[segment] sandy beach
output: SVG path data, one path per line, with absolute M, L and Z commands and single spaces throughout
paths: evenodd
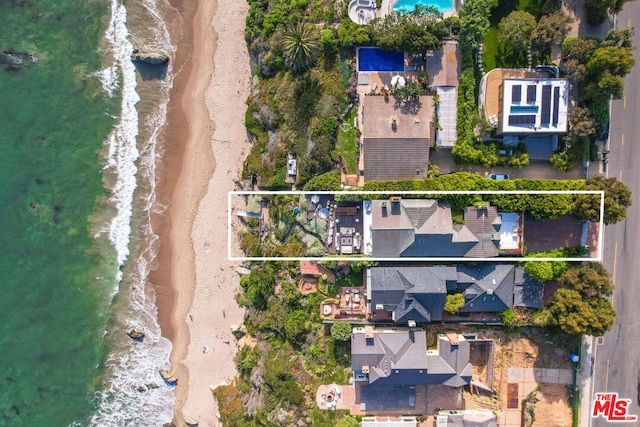
M 168 206 L 166 214 L 157 220 L 161 244 L 157 269 L 150 278 L 156 287 L 160 324 L 164 335 L 172 341 L 171 368 L 178 381 L 175 391 L 174 422 L 179 426 L 185 426 L 185 419 L 197 420 L 200 426 L 219 426 L 216 404 L 209 388 L 232 379 L 236 373 L 233 360 L 237 347 L 230 326 L 242 323 L 245 311 L 235 304 L 234 296 L 239 288 L 239 277 L 235 270 L 236 264 L 227 261 L 227 193 L 234 189 L 234 180 L 238 178 L 249 147 L 244 124 L 244 117 L 251 78 L 248 53 L 244 39 L 245 18 L 249 8 L 245 1 L 219 2 L 200 0 L 194 10 L 178 1 L 183 16 L 192 18 L 192 26 L 184 31 L 176 60 L 177 74 L 173 89 L 165 138 L 166 150 L 161 163 L 158 201 Z

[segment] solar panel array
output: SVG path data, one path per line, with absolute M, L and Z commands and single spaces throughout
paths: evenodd
M 552 85 L 544 85 L 542 88 L 542 93 L 541 116 L 541 125 L 549 125 L 551 120 L 551 97 Z
M 527 88 L 527 103 L 534 103 L 536 102 L 537 94 L 537 86 L 535 85 L 528 85 Z
M 512 88 L 512 103 L 520 102 L 521 100 L 521 85 L 513 85 Z
M 560 88 L 558 87 L 554 87 L 553 100 L 553 114 L 552 123 L 555 127 L 556 126 L 558 125 L 559 117 L 559 108 Z
M 509 126 L 526 126 L 526 127 L 530 126 L 535 125 L 536 121 L 536 115 L 509 115 L 508 122 Z

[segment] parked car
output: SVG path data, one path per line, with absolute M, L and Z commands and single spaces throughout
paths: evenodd
M 491 174 L 487 176 L 487 178 L 497 180 L 506 180 L 510 179 L 509 175 L 507 174 Z

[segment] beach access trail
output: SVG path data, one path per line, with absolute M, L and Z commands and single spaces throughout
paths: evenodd
M 163 333 L 172 341 L 171 370 L 178 380 L 175 390 L 174 421 L 179 427 L 185 425 L 185 419 L 197 420 L 200 426 L 219 426 L 216 404 L 210 389 L 236 376 L 234 357 L 237 347 L 230 326 L 242 324 L 245 311 L 237 306 L 234 297 L 239 288 L 239 276 L 234 270 L 238 264 L 227 261 L 227 193 L 235 188 L 233 180 L 238 178 L 249 147 L 244 120 L 251 79 L 248 54 L 244 34 L 248 6 L 245 0 L 228 2 L 200 0 L 195 10 L 187 11 L 193 18 L 193 26 L 186 29 L 177 49 L 183 52 L 170 105 L 165 157 L 158 201 L 168 205 L 164 228 L 160 233 L 161 248 L 153 280 L 157 287 L 159 318 Z M 193 7 L 176 0 L 186 9 Z

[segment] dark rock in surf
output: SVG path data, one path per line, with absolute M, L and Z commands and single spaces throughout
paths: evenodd
M 131 339 L 138 342 L 142 342 L 143 341 L 145 336 L 144 332 L 138 331 L 134 329 L 127 333 L 127 334 Z
M 167 370 L 160 370 L 160 374 L 164 380 L 168 385 L 175 385 L 177 382 L 177 377 L 173 376 L 171 372 Z
M 28 52 L 21 52 L 10 49 L 6 50 L 0 54 L 0 64 L 8 71 L 19 71 L 31 65 L 35 64 L 38 60 L 32 53 Z
M 136 49 L 131 53 L 131 58 L 133 62 L 143 62 L 152 65 L 164 65 L 169 61 L 169 57 L 165 54 L 157 52 L 142 52 Z

